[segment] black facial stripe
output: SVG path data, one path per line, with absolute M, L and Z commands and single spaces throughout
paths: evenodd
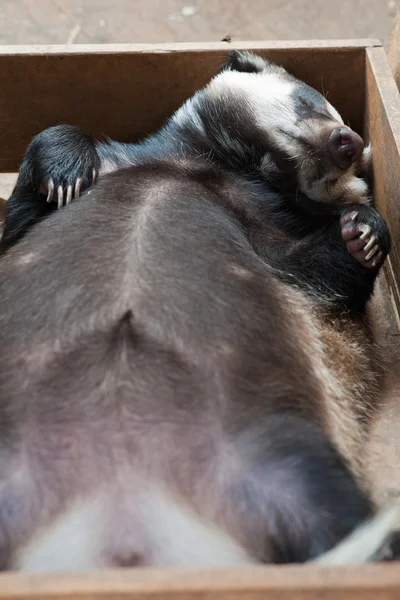
M 276 140 L 264 130 L 260 129 L 254 121 L 254 117 L 248 104 L 243 102 L 242 98 L 232 95 L 220 102 L 216 102 L 203 97 L 196 107 L 203 124 L 205 135 L 201 141 L 198 137 L 199 144 L 195 143 L 201 153 L 208 150 L 212 151 L 212 157 L 229 167 L 240 171 L 251 178 L 255 176 L 267 179 L 271 184 L 296 188 L 298 184 L 295 166 L 293 161 L 288 160 L 288 156 L 278 145 Z M 263 161 L 267 154 L 269 159 L 276 167 L 269 168 Z
M 318 92 L 304 83 L 298 82 L 293 91 L 291 97 L 294 102 L 296 114 L 297 114 L 299 119 L 314 118 L 327 119 L 331 120 L 334 118 L 329 113 L 326 107 L 326 99 Z

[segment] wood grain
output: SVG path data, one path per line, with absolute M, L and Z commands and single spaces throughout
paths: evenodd
M 122 141 L 136 141 L 157 130 L 168 117 L 191 95 L 209 81 L 222 65 L 229 48 L 234 47 L 251 49 L 286 66 L 294 74 L 325 94 L 356 131 L 361 131 L 363 122 L 365 46 L 374 47 L 378 41 L 351 41 L 345 42 L 255 42 L 203 44 L 89 46 L 53 47 L 0 47 L 0 172 L 12 172 L 17 169 L 32 137 L 44 128 L 60 123 L 69 123 L 79 126 L 96 137 L 106 135 Z
M 389 43 L 387 51 L 389 63 L 391 68 L 398 87 L 400 87 L 400 11 L 396 15 L 395 23 Z
M 226 570 L 126 570 L 70 575 L 31 576 L 27 575 L 5 574 L 0 576 L 0 599 L 27 600 L 231 600 L 398 600 L 400 596 L 400 569 L 394 564 L 354 568 L 318 568 L 309 566 L 287 567 L 257 567 Z
M 0 45 L 0 54 L 24 55 L 29 54 L 80 54 L 87 53 L 96 54 L 149 52 L 175 52 L 190 51 L 198 53 L 213 50 L 220 50 L 224 51 L 228 48 L 255 50 L 288 50 L 301 50 L 336 49 L 336 50 L 382 46 L 381 42 L 376 39 L 367 38 L 365 39 L 334 39 L 290 40 L 233 41 L 229 43 L 223 42 L 194 42 L 176 43 L 100 44 L 73 44 L 33 45 Z
M 374 180 L 374 196 L 377 207 L 389 223 L 392 236 L 392 249 L 385 270 L 389 287 L 398 308 L 400 308 L 400 297 L 398 285 L 400 270 L 400 96 L 391 72 L 387 57 L 383 48 L 371 48 L 367 51 L 366 78 L 366 122 L 373 150 Z

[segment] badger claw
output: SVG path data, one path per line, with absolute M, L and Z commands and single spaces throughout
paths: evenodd
M 48 192 L 46 201 L 49 203 L 52 201 L 54 190 L 54 183 L 52 178 L 50 178 L 47 184 Z

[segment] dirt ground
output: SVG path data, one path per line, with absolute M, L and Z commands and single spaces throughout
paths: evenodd
M 400 4 L 398 0 L 166 0 L 1 0 L 0 44 L 123 43 L 210 41 L 219 41 L 228 33 L 238 40 L 245 40 L 373 37 L 387 43 L 392 28 L 394 15 Z

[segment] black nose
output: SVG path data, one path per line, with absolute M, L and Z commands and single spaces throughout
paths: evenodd
M 345 170 L 360 159 L 362 153 L 364 148 L 364 143 L 361 137 L 356 133 L 350 129 L 344 128 L 337 128 L 333 130 L 328 139 L 328 151 L 331 158 L 335 165 L 341 169 Z

